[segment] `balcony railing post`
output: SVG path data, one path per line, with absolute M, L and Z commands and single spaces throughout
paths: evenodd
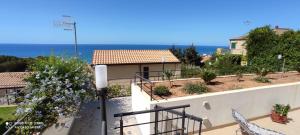
M 201 135 L 202 125 L 202 120 L 198 123 L 200 124 L 199 127 L 199 135 Z
M 151 102 L 153 99 L 153 85 L 151 83 L 150 86 L 151 84 L 150 89 L 150 97 L 151 95 L 150 100 Z
M 157 135 L 158 133 L 158 114 L 157 105 L 155 105 L 154 108 L 155 112 L 155 116 L 154 129 L 154 134 Z
M 123 120 L 121 115 L 120 122 L 120 135 L 123 135 Z
M 184 135 L 185 125 L 185 116 L 186 118 L 185 112 L 185 108 L 183 108 L 182 115 L 182 124 L 181 135 Z
M 134 80 L 135 85 L 136 83 L 136 77 L 137 77 L 135 73 Z
M 142 85 L 143 81 L 143 80 L 140 76 L 140 82 L 141 92 L 143 88 L 143 83 Z

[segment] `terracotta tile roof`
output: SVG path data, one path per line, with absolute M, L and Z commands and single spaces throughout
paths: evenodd
M 0 89 L 10 88 L 17 87 L 25 87 L 25 81 L 23 81 L 26 76 L 30 74 L 27 72 L 2 72 L 4 73 L 0 73 Z
M 288 28 L 281 28 L 277 27 L 274 29 L 273 30 L 277 35 L 281 35 L 285 32 L 292 30 Z
M 274 34 L 281 35 L 285 32 L 292 30 L 293 29 L 285 28 L 281 28 L 277 26 L 273 29 L 272 30 L 276 33 Z M 229 40 L 246 40 L 248 36 L 248 34 L 238 37 L 232 38 Z
M 242 36 L 229 39 L 231 40 L 246 40 L 248 36 L 249 35 L 244 35 Z
M 107 65 L 116 64 L 129 64 L 148 63 L 162 63 L 163 58 L 165 63 L 179 63 L 180 61 L 168 50 L 95 50 L 93 56 L 92 64 L 95 65 L 103 64 Z

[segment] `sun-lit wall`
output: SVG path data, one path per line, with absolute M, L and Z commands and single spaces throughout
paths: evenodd
M 136 108 L 142 107 L 139 109 L 143 109 L 144 106 L 149 106 L 149 103 L 152 109 L 156 105 L 168 107 L 173 106 L 181 105 L 190 104 L 191 107 L 187 108 L 186 112 L 189 114 L 200 117 L 204 119 L 203 128 L 208 129 L 214 127 L 225 126 L 223 125 L 231 124 L 235 122 L 231 114 L 231 109 L 235 109 L 247 118 L 249 119 L 269 115 L 272 109 L 275 104 L 289 104 L 292 109 L 300 108 L 300 82 L 295 83 L 281 84 L 276 85 L 266 86 L 236 90 L 222 92 L 210 93 L 205 94 L 174 98 L 163 100 L 148 102 L 141 102 L 144 101 L 150 101 L 149 95 L 144 95 L 138 97 L 136 93 L 143 93 L 140 91 L 132 91 L 134 96 L 132 96 L 133 100 L 137 100 L 133 103 Z M 154 120 L 153 115 L 151 115 L 151 120 Z

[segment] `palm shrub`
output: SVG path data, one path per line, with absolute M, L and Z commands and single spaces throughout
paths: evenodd
M 169 82 L 169 86 L 172 87 L 172 85 L 171 80 L 174 75 L 172 71 L 170 70 L 165 70 L 163 73 L 164 77 L 166 77 L 167 78 Z
M 256 73 L 258 75 L 255 79 L 255 81 L 263 83 L 269 83 L 270 82 L 269 78 L 265 77 L 272 71 L 266 68 L 257 68 Z
M 243 77 L 243 75 L 242 71 L 238 70 L 236 73 L 237 81 L 240 82 Z
M 154 94 L 160 96 L 167 96 L 171 95 L 171 93 L 167 87 L 162 85 L 160 86 L 158 86 L 154 88 Z
M 270 70 L 265 68 L 258 68 L 256 74 L 260 76 L 264 77 L 270 73 Z
M 192 94 L 196 93 L 200 94 L 208 92 L 208 87 L 203 83 L 187 83 L 186 85 L 185 83 L 184 89 L 187 93 Z
M 206 84 L 209 84 L 212 80 L 216 78 L 216 74 L 213 70 L 203 69 L 202 71 L 201 69 L 200 77 L 203 79 Z

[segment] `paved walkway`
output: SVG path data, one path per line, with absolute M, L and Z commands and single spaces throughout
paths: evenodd
M 99 110 L 103 108 L 98 109 L 96 108 L 100 106 L 100 101 L 94 101 L 96 102 L 92 102 L 85 104 L 83 104 L 82 109 L 79 114 L 80 114 L 80 117 L 76 118 L 71 130 L 70 134 L 73 135 L 101 135 L 101 110 Z M 131 97 L 122 97 L 120 98 L 115 98 L 111 99 L 106 102 L 107 111 L 108 131 L 108 135 L 119 135 L 119 130 L 115 130 L 114 128 L 118 126 L 119 126 L 119 119 L 112 116 L 116 113 L 125 112 L 131 111 Z M 140 135 L 140 132 L 138 128 L 134 127 L 130 128 L 124 128 L 124 133 L 127 135 Z M 131 124 L 136 124 L 136 121 L 134 117 L 125 117 L 123 118 L 124 122 L 124 125 Z
M 287 135 L 299 135 L 300 133 L 300 109 L 297 110 L 293 111 L 291 111 L 288 115 L 288 116 L 290 119 L 290 121 L 286 124 L 281 124 L 273 122 L 272 121 L 270 118 L 271 117 L 267 117 L 260 119 L 252 121 L 250 122 L 253 123 L 254 123 L 262 127 L 273 130 L 281 132 Z M 232 125 L 234 126 L 230 126 L 213 130 L 205 132 L 204 131 L 202 135 L 235 135 L 235 131 L 238 129 L 238 125 Z M 240 132 L 237 134 L 240 135 Z
M 97 108 L 100 107 L 100 102 L 96 101 L 92 102 L 91 102 L 83 104 L 79 113 L 78 117 L 76 117 L 74 122 L 72 126 L 70 134 L 73 135 L 101 135 L 101 110 Z
M 118 98 L 110 99 L 107 103 L 107 108 L 108 126 L 108 135 L 120 135 L 119 130 L 115 130 L 114 128 L 118 126 L 119 126 L 119 118 L 115 118 L 112 116 L 116 113 L 127 112 L 131 111 L 131 97 L 120 97 L 122 98 Z M 135 127 L 125 127 L 124 130 L 125 135 L 141 135 L 139 128 Z M 125 125 L 132 124 L 136 124 L 136 120 L 134 116 L 125 116 L 127 117 L 123 117 L 123 124 Z

